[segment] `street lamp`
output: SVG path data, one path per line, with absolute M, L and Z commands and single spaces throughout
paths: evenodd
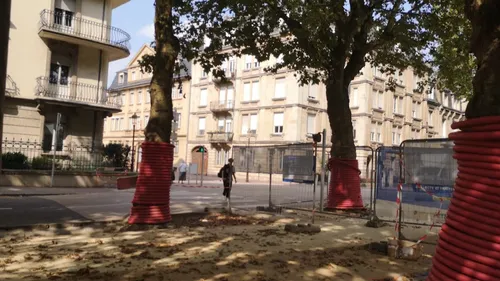
M 134 172 L 135 156 L 135 130 L 136 124 L 138 117 L 135 112 L 130 118 L 132 118 L 133 131 L 132 142 L 132 149 L 131 166 L 131 171 Z

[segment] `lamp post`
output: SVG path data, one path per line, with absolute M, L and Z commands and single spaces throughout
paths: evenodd
M 137 116 L 135 112 L 130 118 L 132 118 L 133 131 L 132 142 L 132 149 L 131 166 L 131 171 L 134 172 L 135 158 L 135 129 L 138 116 Z

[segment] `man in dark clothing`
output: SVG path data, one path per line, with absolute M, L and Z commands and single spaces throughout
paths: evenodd
M 233 161 L 234 161 L 231 157 L 228 161 L 229 163 L 225 165 L 224 166 L 222 170 L 222 176 L 224 188 L 223 195 L 224 196 L 229 200 L 232 186 L 233 178 L 235 183 L 237 182 L 235 174 L 235 169 L 233 165 Z

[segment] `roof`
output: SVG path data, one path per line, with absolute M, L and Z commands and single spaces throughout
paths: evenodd
M 108 91 L 113 92 L 129 89 L 134 88 L 150 85 L 151 81 L 151 78 L 147 78 L 133 81 L 129 82 L 126 78 L 123 83 L 119 83 L 119 74 L 124 72 L 128 69 L 124 69 L 124 70 L 117 72 L 108 90 Z M 190 76 L 192 67 L 190 62 L 184 59 L 183 62 L 186 66 L 187 67 L 187 71 L 183 69 L 180 72 L 180 78 L 185 78 L 189 76 Z M 177 79 L 176 75 L 173 76 Z

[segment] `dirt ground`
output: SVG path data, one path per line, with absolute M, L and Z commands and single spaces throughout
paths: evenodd
M 101 225 L 12 231 L 0 233 L 0 280 L 144 280 L 206 281 L 243 280 L 274 281 L 283 280 L 340 280 L 351 281 L 374 280 L 415 280 L 411 277 L 426 271 L 431 266 L 431 256 L 434 251 L 434 244 L 424 244 L 424 256 L 418 261 L 393 260 L 369 246 L 371 242 L 378 242 L 394 236 L 393 225 L 375 229 L 365 227 L 366 220 L 324 215 L 316 217 L 316 224 L 321 226 L 321 233 L 312 235 L 286 233 L 283 224 L 308 220 L 307 214 L 296 214 L 278 217 L 261 214 L 249 216 L 230 216 L 218 214 L 178 216 L 167 227 L 130 227 L 124 224 Z M 416 231 L 425 232 L 424 228 Z

